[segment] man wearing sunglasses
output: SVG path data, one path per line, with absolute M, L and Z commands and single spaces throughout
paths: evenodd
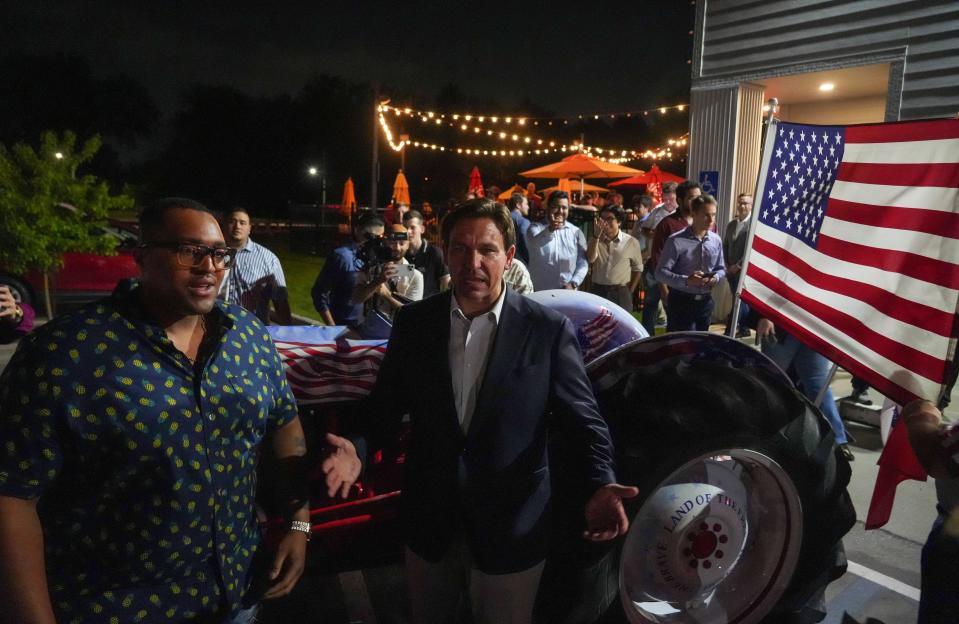
M 140 214 L 141 243 L 135 256 L 142 272 L 139 284 L 46 324 L 23 340 L 0 380 L 0 437 L 6 444 L 0 456 L 0 604 L 12 622 L 219 622 L 238 624 L 253 621 L 259 599 L 289 594 L 303 571 L 310 528 L 304 435 L 279 356 L 261 322 L 243 308 L 216 300 L 219 287 L 237 252 L 226 245 L 216 218 L 202 205 L 189 199 L 171 198 L 155 203 Z M 285 478 L 267 487 L 280 493 L 288 523 L 274 553 L 260 552 L 254 504 L 254 469 L 267 433 Z M 329 495 L 346 494 L 360 467 L 352 443 L 328 434 L 332 454 L 324 461 Z

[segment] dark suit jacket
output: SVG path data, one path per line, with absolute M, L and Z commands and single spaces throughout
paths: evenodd
M 581 463 L 581 483 L 588 492 L 614 481 L 612 445 L 605 422 L 599 414 L 571 323 L 563 316 L 507 289 L 497 331 L 468 432 L 464 436 L 456 414 L 448 356 L 451 295 L 449 291 L 403 307 L 397 314 L 389 345 L 369 401 L 367 429 L 373 451 L 394 434 L 403 415 L 409 413 L 412 427 L 405 467 L 403 514 L 407 545 L 424 559 L 436 561 L 446 552 L 455 534 L 464 531 L 477 567 L 487 573 L 504 573 L 526 569 L 544 559 L 547 549 L 551 487 L 547 448 L 548 436 L 558 429 L 575 447 L 574 460 Z
M 741 263 L 744 258 L 748 239 L 748 231 L 751 220 L 740 221 L 734 218 L 727 226 L 723 238 L 723 247 L 724 259 L 727 266 L 734 264 Z

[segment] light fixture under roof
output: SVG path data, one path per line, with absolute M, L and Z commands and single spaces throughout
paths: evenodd
M 833 90 L 835 85 L 831 82 L 825 82 L 821 84 L 818 87 L 820 91 L 824 92 L 828 92 Z

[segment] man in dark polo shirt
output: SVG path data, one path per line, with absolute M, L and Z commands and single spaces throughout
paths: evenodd
M 447 289 L 450 283 L 449 271 L 444 261 L 443 251 L 438 247 L 430 244 L 422 237 L 425 232 L 423 215 L 419 211 L 413 210 L 404 215 L 404 223 L 408 232 L 410 244 L 406 256 L 407 261 L 423 274 L 424 280 L 424 286 L 423 299 Z

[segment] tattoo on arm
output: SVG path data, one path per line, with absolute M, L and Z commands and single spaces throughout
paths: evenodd
M 306 441 L 303 436 L 297 435 L 291 440 L 291 444 L 295 455 L 305 455 L 307 451 Z

